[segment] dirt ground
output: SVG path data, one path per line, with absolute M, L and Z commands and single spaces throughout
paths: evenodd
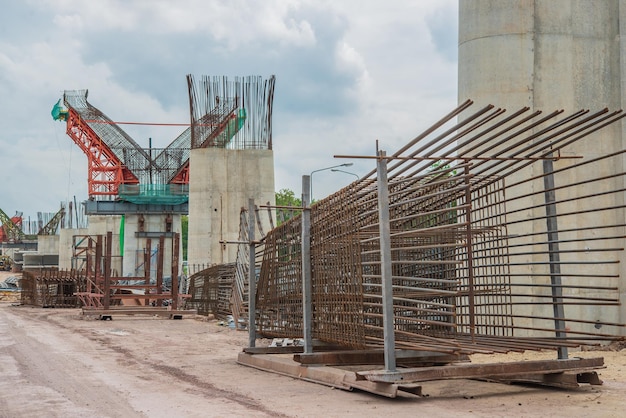
M 358 391 L 350 392 L 246 367 L 236 364 L 237 355 L 247 343 L 247 333 L 225 327 L 201 317 L 173 320 L 147 316 L 135 317 L 115 316 L 112 321 L 102 321 L 83 317 L 78 309 L 45 309 L 14 305 L 0 300 L 0 417 L 270 417 L 373 417 L 387 415 L 397 417 L 431 416 L 482 417 L 488 416 L 511 417 L 558 416 L 623 417 L 626 404 L 626 351 L 588 351 L 571 353 L 572 357 L 604 357 L 606 368 L 599 371 L 603 385 L 582 387 L 573 391 L 534 386 L 512 385 L 465 380 L 426 382 L 423 391 L 430 396 L 421 398 L 410 395 L 389 399 Z M 473 362 L 515 361 L 524 359 L 555 358 L 555 353 L 527 353 L 503 356 L 474 356 Z

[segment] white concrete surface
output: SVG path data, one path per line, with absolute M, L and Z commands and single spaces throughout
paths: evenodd
M 257 205 L 274 204 L 275 200 L 273 154 L 272 150 L 232 150 L 217 148 L 191 150 L 190 167 L 189 232 L 188 257 L 189 266 L 234 262 L 236 258 L 237 245 L 220 244 L 220 241 L 238 241 L 241 208 L 248 208 L 248 199 L 252 198 Z M 266 233 L 269 229 L 269 221 L 263 216 L 263 228 Z
M 69 270 L 76 267 L 72 265 L 74 238 L 75 235 L 88 235 L 88 228 L 81 229 L 73 228 L 66 228 L 64 229 L 60 229 L 59 238 L 59 269 L 64 270 Z
M 489 103 L 514 111 L 526 105 L 533 110 L 550 111 L 563 108 L 568 114 L 583 109 L 599 110 L 605 107 L 615 109 L 624 108 L 626 42 L 619 36 L 626 31 L 626 0 L 600 0 L 596 1 L 576 0 L 464 0 L 459 2 L 459 102 L 469 99 L 475 100 L 475 110 Z M 568 153 L 589 158 L 624 148 L 625 132 L 620 124 L 615 124 L 570 148 Z M 593 320 L 598 319 L 617 322 L 626 322 L 626 308 L 606 310 L 600 306 L 582 308 L 568 307 L 569 312 L 579 309 L 576 315 Z M 560 229 L 578 224 L 624 223 L 624 212 L 613 212 L 609 216 L 603 213 L 560 219 Z M 599 265 L 594 267 L 598 272 L 621 275 L 620 283 L 622 306 L 626 305 L 626 268 L 622 265 Z M 607 206 L 622 204 L 625 197 L 621 194 L 603 197 Z M 604 186 L 614 190 L 625 186 L 620 178 Z M 601 244 L 607 247 L 624 246 L 622 239 Z M 553 314 L 550 309 L 532 311 L 534 315 Z M 521 171 L 519 178 L 539 173 Z M 618 168 L 607 167 L 608 171 L 616 172 Z M 575 193 L 586 193 L 585 189 L 577 189 Z M 531 255 L 525 261 L 534 261 Z M 611 317 L 609 312 L 619 312 Z M 515 234 L 514 227 L 508 233 Z M 543 187 L 538 182 L 534 187 Z M 536 165 L 535 171 L 542 166 Z

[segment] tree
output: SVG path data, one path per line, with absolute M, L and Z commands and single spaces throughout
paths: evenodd
M 302 207 L 302 201 L 300 198 L 296 198 L 295 194 L 292 190 L 286 189 L 281 189 L 275 194 L 276 202 L 276 206 L 297 207 Z M 300 214 L 301 210 L 295 209 L 277 208 L 276 212 L 277 220 L 277 224 L 279 225 L 288 220 Z
M 183 260 L 187 260 L 188 246 L 188 215 L 182 215 L 181 218 L 181 238 L 182 242 Z

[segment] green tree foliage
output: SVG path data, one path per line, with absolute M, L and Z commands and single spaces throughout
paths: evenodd
M 286 189 L 281 189 L 275 194 L 276 202 L 276 206 L 300 207 L 302 206 L 302 202 L 301 198 L 297 198 L 292 190 Z M 278 208 L 276 211 L 277 220 L 277 224 L 279 225 L 288 220 L 300 214 L 301 210 L 294 209 Z
M 188 244 L 188 216 L 186 215 L 182 215 L 181 218 L 181 238 L 182 242 L 183 260 L 188 260 L 187 256 Z

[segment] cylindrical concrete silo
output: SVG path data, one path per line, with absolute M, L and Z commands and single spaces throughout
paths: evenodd
M 459 42 L 458 93 L 460 102 L 470 98 L 480 106 L 490 103 L 513 111 L 525 106 L 546 112 L 562 108 L 569 114 L 581 109 L 624 108 L 624 74 L 626 50 L 619 33 L 626 33 L 626 0 L 461 0 L 459 4 Z M 589 158 L 624 148 L 622 124 L 614 124 L 570 148 L 566 152 Z M 626 302 L 626 268 L 613 265 L 596 267 L 621 276 L 619 283 L 622 305 Z M 577 316 L 584 316 L 591 320 L 604 314 L 601 307 L 569 307 L 566 309 L 581 309 Z M 602 224 L 624 224 L 624 212 L 611 212 L 612 219 L 602 219 Z M 625 196 L 612 194 L 601 198 L 610 200 L 605 205 L 623 205 Z M 612 180 L 611 190 L 623 188 L 623 177 Z M 626 322 L 626 311 L 622 308 L 619 318 L 602 318 L 618 322 Z M 624 246 L 621 240 L 603 243 L 608 247 Z M 532 176 L 541 173 L 520 171 L 519 176 Z M 598 222 L 598 219 L 582 219 L 573 222 Z M 546 312 L 529 312 L 534 315 L 551 314 L 546 308 Z M 555 167 L 572 163 L 562 159 Z M 600 213 L 586 216 L 610 216 Z
M 617 0 L 588 1 L 584 0 L 462 0 L 459 6 L 459 100 L 471 98 L 478 103 L 492 102 L 514 108 L 525 106 L 538 109 L 567 108 L 573 110 L 604 107 L 622 108 L 622 77 L 620 33 L 620 11 L 626 14 L 626 2 Z

